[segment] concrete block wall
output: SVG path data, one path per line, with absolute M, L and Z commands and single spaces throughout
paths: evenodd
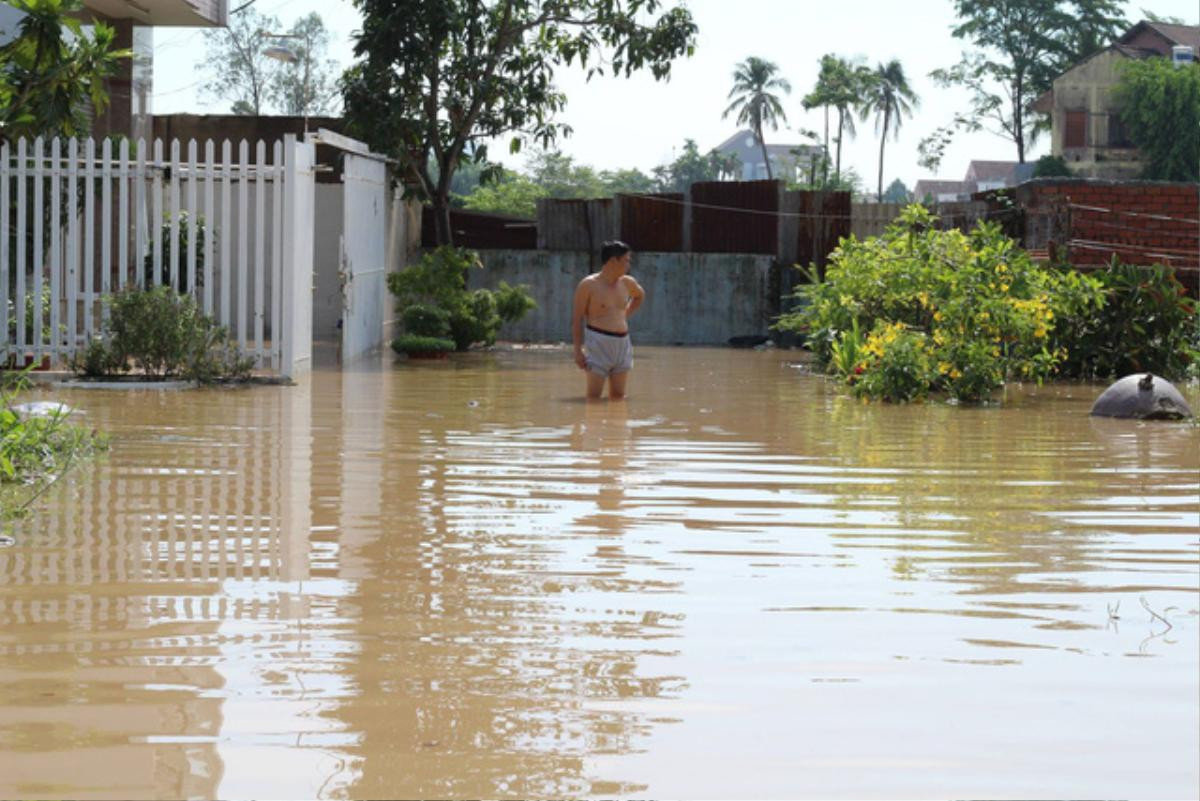
M 636 343 L 662 345 L 725 345 L 732 336 L 766 335 L 778 300 L 771 297 L 773 257 L 749 254 L 635 253 L 630 271 L 647 292 L 647 301 L 629 323 Z M 578 281 L 600 267 L 588 253 L 575 251 L 517 251 L 493 250 L 480 252 L 485 269 L 473 271 L 469 288 L 494 288 L 501 282 L 526 285 L 539 306 L 522 321 L 505 326 L 499 334 L 502 340 L 543 343 L 571 342 L 571 304 Z

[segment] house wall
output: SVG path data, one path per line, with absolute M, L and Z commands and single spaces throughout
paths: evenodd
M 1118 65 L 1126 61 L 1126 57 L 1112 49 L 1099 54 L 1063 74 L 1053 83 L 1052 138 L 1052 154 L 1063 158 L 1077 176 L 1097 178 L 1135 178 L 1141 174 L 1142 166 L 1133 147 L 1110 147 L 1110 117 L 1118 112 L 1119 106 L 1114 97 L 1114 88 L 1119 78 Z M 1065 147 L 1068 112 L 1086 112 L 1085 147 Z
M 766 335 L 777 300 L 773 306 L 771 294 L 774 257 L 745 254 L 636 253 L 632 271 L 647 293 L 647 301 L 631 321 L 635 343 L 662 345 L 725 345 L 733 335 Z M 571 341 L 571 298 L 579 281 L 595 270 L 595 262 L 586 251 L 507 251 L 493 250 L 481 254 L 486 269 L 472 271 L 469 288 L 495 288 L 500 281 L 527 286 L 539 306 L 523 320 L 503 327 L 499 335 L 506 340 L 548 343 Z

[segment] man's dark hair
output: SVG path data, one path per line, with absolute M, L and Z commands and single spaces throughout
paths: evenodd
M 633 250 L 629 245 L 619 240 L 610 240 L 603 242 L 600 255 L 601 265 L 605 264 L 611 259 L 623 256 Z

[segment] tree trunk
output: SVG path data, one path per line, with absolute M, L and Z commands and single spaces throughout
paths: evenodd
M 837 141 L 837 150 L 835 170 L 835 182 L 840 183 L 840 162 L 841 158 L 844 118 L 845 110 L 839 107 L 838 112 Z
M 444 193 L 439 191 L 431 197 L 431 211 L 434 217 L 436 242 L 437 246 L 448 245 L 453 245 L 453 233 L 450 221 L 450 209 L 448 197 L 448 192 Z
M 772 180 L 772 175 L 770 163 L 764 139 L 762 134 L 761 125 L 758 128 L 757 133 L 764 160 L 767 176 L 767 180 Z
M 885 107 L 885 112 L 882 130 L 879 161 L 879 167 L 877 191 L 878 202 L 882 203 L 883 199 L 882 186 L 884 170 L 884 152 L 887 134 L 888 134 L 890 109 Z
M 823 168 L 822 183 L 822 190 L 828 182 L 828 173 L 829 161 L 828 157 L 829 141 L 829 105 L 824 105 L 824 150 L 822 154 L 822 164 Z

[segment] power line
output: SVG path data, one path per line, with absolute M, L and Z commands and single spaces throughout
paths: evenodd
M 1081 210 L 1115 214 L 1120 215 L 1164 221 L 1170 221 L 1179 222 L 1192 225 L 1200 225 L 1200 220 L 1196 219 L 1180 218 L 1143 212 L 1137 212 L 1120 210 L 1093 206 L 1089 206 L 1073 203 L 1066 203 L 1067 207 Z
M 784 218 L 841 220 L 862 219 L 850 214 L 828 214 L 773 211 L 693 202 L 647 193 L 622 193 L 615 193 L 619 196 L 634 197 L 696 208 Z M 1016 213 L 1018 208 L 988 210 L 981 213 L 963 212 L 946 212 L 932 215 L 940 219 L 954 219 L 970 217 L 976 220 Z

